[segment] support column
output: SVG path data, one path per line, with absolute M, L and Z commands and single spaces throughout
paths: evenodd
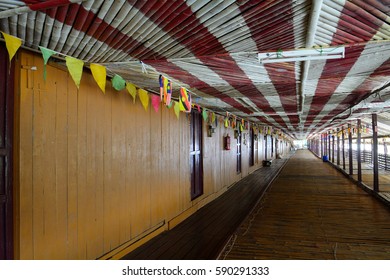
M 383 139 L 384 151 L 385 165 L 385 169 L 387 172 L 388 168 L 388 162 L 387 151 L 387 147 L 386 138 Z
M 348 154 L 349 152 L 349 175 L 353 175 L 353 159 L 352 142 L 352 128 L 350 124 L 348 126 L 348 133 L 349 149 Z
M 361 121 L 359 118 L 357 121 L 357 128 L 358 126 L 357 133 L 357 158 L 358 176 L 358 182 L 360 182 L 362 181 L 362 177 L 361 160 Z
M 373 171 L 374 175 L 373 182 L 373 187 L 375 192 L 379 192 L 379 179 L 378 160 L 378 144 L 377 125 L 377 114 L 372 114 L 372 118 L 373 144 L 373 160 L 372 158 L 373 164 Z
M 336 162 L 335 161 L 334 155 L 335 149 L 335 138 L 333 134 L 333 132 L 331 138 L 332 136 L 332 163 Z
M 347 169 L 346 168 L 345 163 L 345 138 L 344 129 L 342 126 L 342 156 L 343 166 L 343 170 Z
M 340 130 L 338 127 L 337 132 L 337 165 L 340 166 L 340 139 L 339 132 L 340 134 Z
M 363 139 L 363 162 L 366 162 L 366 155 L 365 146 L 366 142 L 365 144 L 365 139 Z
M 328 133 L 328 137 L 327 135 L 328 143 L 328 156 L 330 162 L 331 160 L 331 135 L 329 131 Z

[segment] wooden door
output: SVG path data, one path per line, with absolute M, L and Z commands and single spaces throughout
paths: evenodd
M 202 150 L 202 117 L 200 113 L 194 110 L 191 114 L 190 137 L 190 159 L 191 181 L 191 200 L 196 198 L 203 194 L 203 173 Z
M 12 174 L 12 142 L 13 120 L 13 74 L 13 69 L 9 70 L 8 65 L 8 56 L 4 45 L 0 43 L 0 259 L 13 259 L 13 223 Z

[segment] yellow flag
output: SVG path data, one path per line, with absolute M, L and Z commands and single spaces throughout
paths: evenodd
M 90 66 L 91 71 L 94 78 L 100 89 L 105 93 L 106 81 L 106 67 L 103 66 L 98 64 L 91 63 Z
M 147 110 L 149 103 L 149 99 L 148 92 L 142 89 L 138 89 L 138 94 L 142 104 L 145 110 L 147 111 Z
M 79 87 L 82 75 L 84 62 L 81 60 L 71 57 L 68 56 L 64 59 L 66 59 L 66 64 L 69 72 L 77 87 L 78 89 Z
M 22 40 L 18 38 L 7 34 L 3 32 L 1 32 L 5 40 L 6 46 L 9 56 L 9 60 L 11 61 L 13 57 L 16 53 L 17 51 L 20 47 L 22 43 Z
M 126 88 L 129 93 L 133 98 L 133 103 L 135 103 L 137 91 L 135 86 L 134 85 L 130 83 L 126 83 Z
M 175 102 L 177 101 L 173 102 L 175 103 L 174 106 L 174 111 L 177 118 L 179 119 L 180 110 L 180 106 L 179 102 Z

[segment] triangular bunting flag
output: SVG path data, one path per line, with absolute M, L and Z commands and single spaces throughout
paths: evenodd
M 120 75 L 116 74 L 115 75 L 112 79 L 112 85 L 114 88 L 114 89 L 118 91 L 123 90 L 126 86 L 126 82 Z
M 1 32 L 5 40 L 6 46 L 9 56 L 9 61 L 11 61 L 13 57 L 16 53 L 17 51 L 20 47 L 22 43 L 22 40 L 18 38 L 11 35 L 9 35 L 3 32 Z
M 133 84 L 129 83 L 126 83 L 126 88 L 129 93 L 133 98 L 133 103 L 135 103 L 137 92 L 136 88 Z
M 202 116 L 205 122 L 206 120 L 207 122 L 208 117 L 208 113 L 206 109 L 203 109 Z
M 81 60 L 71 57 L 68 56 L 64 59 L 66 59 L 66 64 L 69 72 L 77 87 L 78 88 L 79 88 L 82 75 L 84 62 Z
M 98 64 L 91 63 L 90 66 L 91 71 L 94 78 L 100 89 L 105 93 L 106 81 L 106 67 L 103 66 Z
M 158 96 L 154 94 L 151 95 L 151 100 L 153 108 L 154 108 L 155 112 L 158 112 L 160 104 L 160 100 L 159 96 Z
M 145 110 L 146 112 L 149 104 L 149 99 L 148 92 L 142 89 L 138 89 L 138 94 L 141 102 Z
M 41 50 L 44 61 L 44 67 L 43 71 L 44 81 L 46 81 L 47 74 L 46 67 L 47 64 L 49 59 L 52 55 L 56 54 L 56 52 L 52 50 L 39 46 L 40 50 Z
M 178 102 L 174 102 L 174 110 L 175 114 L 179 120 L 180 106 Z
M 179 101 L 180 111 L 183 111 L 188 113 L 191 112 L 191 97 L 190 95 L 185 88 L 181 87 L 180 90 L 180 94 Z

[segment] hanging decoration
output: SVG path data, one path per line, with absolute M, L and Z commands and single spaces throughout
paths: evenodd
M 207 122 L 208 116 L 208 111 L 204 108 L 202 112 L 202 116 L 205 122 L 206 120 Z
M 230 124 L 229 122 L 229 118 L 227 116 L 224 120 L 224 124 L 225 128 L 228 128 Z
M 7 50 L 9 55 L 9 59 L 10 63 L 12 59 L 13 58 L 17 51 L 20 47 L 22 43 L 22 40 L 18 38 L 8 34 L 1 32 L 4 38 L 6 45 Z
M 133 84 L 126 82 L 126 88 L 128 92 L 133 98 L 133 103 L 135 103 L 137 92 L 136 88 Z
M 67 67 L 70 74 L 72 78 L 75 83 L 76 87 L 79 89 L 81 78 L 82 77 L 84 61 L 68 56 L 66 57 L 65 58 Z
M 163 100 L 165 105 L 167 106 L 171 106 L 172 85 L 172 82 L 164 76 L 160 75 L 159 77 L 160 85 L 160 96 L 161 100 Z
M 147 91 L 142 89 L 138 89 L 138 94 L 141 102 L 145 110 L 146 111 L 147 111 L 149 103 L 149 98 L 148 93 Z
M 178 119 L 179 119 L 180 107 L 179 102 L 174 101 L 174 111 L 177 118 Z
M 163 101 L 164 95 L 164 78 L 160 73 L 159 77 L 159 81 L 160 95 L 160 100 Z
M 126 86 L 126 81 L 119 75 L 117 74 L 116 73 L 112 79 L 112 85 L 115 90 L 119 91 L 123 90 Z
M 179 103 L 180 107 L 180 111 L 183 111 L 189 113 L 191 112 L 191 96 L 184 87 L 181 87 L 180 90 Z
M 152 94 L 151 97 L 151 102 L 153 107 L 156 113 L 157 112 L 158 112 L 160 104 L 160 100 L 159 96 L 158 96 L 154 94 Z
M 103 66 L 98 64 L 92 63 L 91 62 L 90 67 L 91 71 L 94 78 L 94 79 L 104 94 L 105 94 L 106 80 L 107 75 L 106 72 L 106 68 Z
M 42 54 L 44 61 L 44 66 L 43 71 L 44 81 L 46 81 L 47 75 L 47 71 L 46 66 L 50 57 L 55 54 L 56 54 L 56 52 L 52 50 L 43 47 L 39 47 L 42 53 Z

